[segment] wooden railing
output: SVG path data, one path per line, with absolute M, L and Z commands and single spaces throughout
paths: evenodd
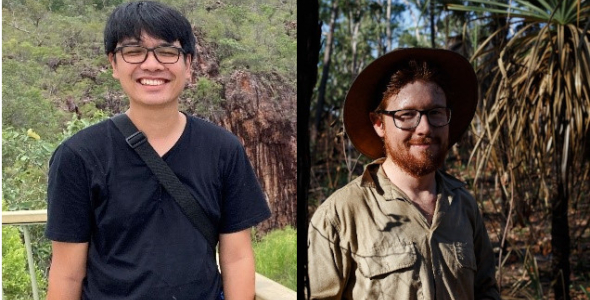
M 24 235 L 28 266 L 32 285 L 33 299 L 39 300 L 39 292 L 35 274 L 35 268 L 32 253 L 31 241 L 28 226 L 36 224 L 45 224 L 47 220 L 47 210 L 30 210 L 26 211 L 2 211 L 2 225 L 16 225 L 22 227 Z M 254 281 L 256 281 L 256 300 L 296 300 L 296 292 L 290 289 L 257 273 Z M 3 298 L 3 290 L 1 299 Z

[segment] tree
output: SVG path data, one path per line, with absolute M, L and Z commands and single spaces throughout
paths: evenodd
M 485 167 L 491 165 L 496 168 L 510 188 L 503 190 L 507 199 L 511 199 L 508 224 L 514 207 L 523 203 L 530 206 L 540 206 L 551 218 L 551 239 L 553 289 L 556 299 L 569 299 L 570 273 L 570 236 L 568 209 L 580 199 L 590 166 L 589 160 L 585 153 L 589 137 L 590 119 L 588 109 L 590 105 L 590 2 L 560 0 L 537 1 L 514 0 L 511 4 L 491 1 L 469 0 L 473 4 L 485 4 L 489 7 L 451 5 L 451 9 L 501 15 L 512 21 L 489 36 L 477 49 L 473 59 L 476 64 L 480 81 L 491 82 L 483 96 L 483 108 L 479 113 L 483 126 L 473 154 L 476 159 L 477 171 L 476 180 L 482 178 Z M 493 43 L 494 38 L 508 30 L 516 31 L 503 44 Z M 519 216 L 526 219 L 526 213 Z
M 322 73 L 320 83 L 318 89 L 318 98 L 316 108 L 316 114 L 314 124 L 314 132 L 316 133 L 320 131 L 320 127 L 323 113 L 324 109 L 326 86 L 328 79 L 331 62 L 332 48 L 333 42 L 334 32 L 336 25 L 336 19 L 338 15 L 338 0 L 332 0 L 331 12 L 330 13 L 329 30 L 326 37 L 326 42 L 324 46 L 323 62 Z M 313 134 L 315 140 L 317 138 L 317 134 Z
M 317 76 L 317 65 L 319 57 L 321 28 L 319 22 L 319 5 L 318 1 L 311 1 L 310 13 L 305 13 L 303 18 L 302 27 L 304 46 L 299 54 L 304 58 L 303 62 L 298 69 L 298 81 L 303 88 L 299 96 L 299 118 L 297 127 L 299 141 L 297 155 L 297 195 L 298 201 L 302 201 L 298 204 L 298 222 L 305 225 L 298 228 L 302 229 L 306 236 L 308 223 L 307 216 L 308 192 L 310 181 L 310 136 L 308 127 L 310 111 L 309 109 Z M 298 295 L 305 295 L 308 286 L 307 269 L 307 250 L 303 254 L 304 267 L 302 284 L 298 285 Z M 307 243 L 306 238 L 303 243 Z

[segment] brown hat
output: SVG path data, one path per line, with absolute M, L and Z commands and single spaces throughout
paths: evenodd
M 356 149 L 371 159 L 381 158 L 385 156 L 382 139 L 377 134 L 370 119 L 370 112 L 374 111 L 383 98 L 383 93 L 393 73 L 406 65 L 409 60 L 424 61 L 436 68 L 448 78 L 448 87 L 446 91 L 447 104 L 452 110 L 452 116 L 449 126 L 449 148 L 458 141 L 469 125 L 475 113 L 478 100 L 478 82 L 473 68 L 467 59 L 455 52 L 441 49 L 421 48 L 409 48 L 407 49 L 397 49 L 378 58 L 366 67 L 356 78 L 346 96 L 343 113 L 344 126 L 347 134 Z

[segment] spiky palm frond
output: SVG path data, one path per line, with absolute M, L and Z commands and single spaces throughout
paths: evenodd
M 540 175 L 540 181 L 545 182 L 557 171 L 563 176 L 567 176 L 566 167 L 572 167 L 569 162 L 584 162 L 584 148 L 590 126 L 590 31 L 572 24 L 558 24 L 535 22 L 529 22 L 520 28 L 499 51 L 499 57 L 490 56 L 490 44 L 485 43 L 480 45 L 473 58 L 480 61 L 478 72 L 482 80 L 491 82 L 483 98 L 483 109 L 478 113 L 485 128 L 474 152 L 481 151 L 478 176 L 488 159 L 495 161 L 501 158 L 494 166 L 505 165 L 507 154 L 512 160 L 512 167 L 523 166 L 528 172 Z M 584 18 L 588 19 L 590 12 L 586 7 Z M 550 197 L 545 190 L 542 198 Z M 560 170 L 556 170 L 552 166 L 559 166 Z M 503 153 L 494 153 L 499 150 Z
M 590 5 L 586 2 L 582 4 L 582 0 L 536 0 L 535 2 L 523 0 L 511 0 L 507 3 L 495 1 L 479 0 L 467 0 L 467 2 L 476 5 L 447 4 L 450 10 L 465 11 L 488 14 L 493 13 L 510 16 L 516 18 L 521 18 L 528 22 L 556 23 L 561 25 L 572 24 L 579 26 L 587 20 L 590 13 Z
M 478 112 L 479 122 L 474 122 L 473 131 L 478 138 L 470 161 L 475 162 L 476 170 L 476 181 L 490 174 L 500 174 L 504 199 L 510 199 L 508 225 L 513 207 L 523 206 L 531 210 L 542 211 L 551 217 L 552 272 L 554 277 L 556 298 L 568 300 L 570 233 L 568 227 L 568 209 L 587 199 L 589 189 L 587 184 L 590 171 L 590 159 L 587 155 L 590 136 L 590 2 L 563 0 L 512 0 L 507 4 L 494 1 L 467 0 L 477 6 L 451 7 L 456 9 L 484 12 L 486 16 L 507 18 L 506 28 L 497 28 L 477 49 L 472 58 L 482 85 L 482 104 Z

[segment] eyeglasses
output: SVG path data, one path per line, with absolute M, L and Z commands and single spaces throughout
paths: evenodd
M 114 53 L 120 51 L 124 61 L 131 64 L 140 64 L 144 62 L 147 58 L 149 52 L 152 51 L 157 61 L 163 64 L 172 64 L 176 63 L 179 59 L 181 53 L 185 54 L 185 51 L 181 48 L 173 46 L 161 46 L 152 48 L 148 48 L 140 46 L 124 46 L 118 47 L 114 50 Z
M 390 111 L 384 110 L 378 110 L 374 112 L 389 115 L 393 117 L 393 120 L 396 127 L 403 130 L 407 130 L 415 128 L 419 125 L 422 115 L 426 115 L 429 124 L 434 127 L 443 127 L 450 123 L 451 115 L 451 108 L 440 107 L 427 110 L 420 110 L 406 109 Z

